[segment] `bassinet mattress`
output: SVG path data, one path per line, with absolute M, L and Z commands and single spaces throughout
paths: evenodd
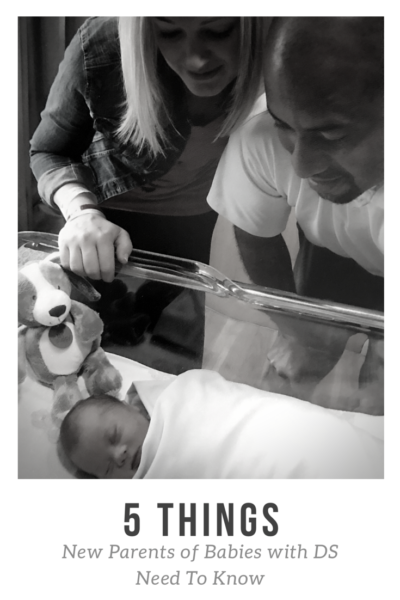
M 205 370 L 192 370 L 178 376 L 169 375 L 120 356 L 108 354 L 110 360 L 123 376 L 122 399 L 133 381 L 151 416 L 151 423 L 143 448 L 141 463 L 135 478 L 193 479 L 202 478 L 383 478 L 383 417 L 326 409 L 304 401 L 228 381 L 217 373 Z M 19 478 L 73 478 L 58 458 L 55 441 L 48 429 L 39 427 L 43 414 L 47 414 L 51 406 L 52 392 L 27 378 L 20 387 L 19 400 Z

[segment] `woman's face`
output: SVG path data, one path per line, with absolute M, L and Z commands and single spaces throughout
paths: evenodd
M 159 17 L 153 19 L 158 48 L 168 65 L 182 80 L 191 93 L 197 96 L 208 97 L 217 95 L 225 89 L 236 77 L 238 73 L 240 48 L 240 17 Z

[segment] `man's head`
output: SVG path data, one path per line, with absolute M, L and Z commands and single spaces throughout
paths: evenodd
M 60 431 L 60 444 L 67 457 L 78 469 L 98 478 L 110 478 L 117 479 L 132 478 L 136 472 L 140 462 L 142 445 L 148 430 L 149 422 L 138 409 L 107 395 L 98 395 L 78 402 L 69 412 L 63 420 Z
M 382 184 L 383 177 L 383 18 L 373 17 L 292 17 L 274 19 L 268 35 L 264 70 L 268 108 L 275 121 L 282 145 L 292 154 L 293 168 L 300 177 L 308 179 L 310 185 L 321 197 L 336 203 L 348 203 L 367 189 Z

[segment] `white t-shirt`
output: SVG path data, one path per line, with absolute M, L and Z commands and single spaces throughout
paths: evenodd
M 253 235 L 263 237 L 270 237 L 283 233 L 292 207 L 299 224 L 309 241 L 342 256 L 351 258 L 372 274 L 383 276 L 384 259 L 383 246 L 384 222 L 383 187 L 370 189 L 348 204 L 335 204 L 321 198 L 310 187 L 307 180 L 297 177 L 291 165 L 291 157 L 281 144 L 269 113 L 263 112 L 250 119 L 232 135 L 222 156 L 207 200 L 211 207 L 235 225 Z

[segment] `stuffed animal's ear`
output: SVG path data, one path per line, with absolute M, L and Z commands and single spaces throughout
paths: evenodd
M 60 256 L 58 252 L 56 252 L 49 255 L 46 259 L 59 265 L 60 265 L 68 277 L 72 285 L 90 302 L 96 302 L 100 300 L 101 294 L 96 290 L 92 284 L 83 277 L 74 273 L 61 265 Z
M 69 278 L 73 286 L 91 302 L 95 302 L 100 301 L 101 295 L 94 287 L 91 283 L 81 276 L 76 274 L 69 270 L 62 267 L 65 272 Z

